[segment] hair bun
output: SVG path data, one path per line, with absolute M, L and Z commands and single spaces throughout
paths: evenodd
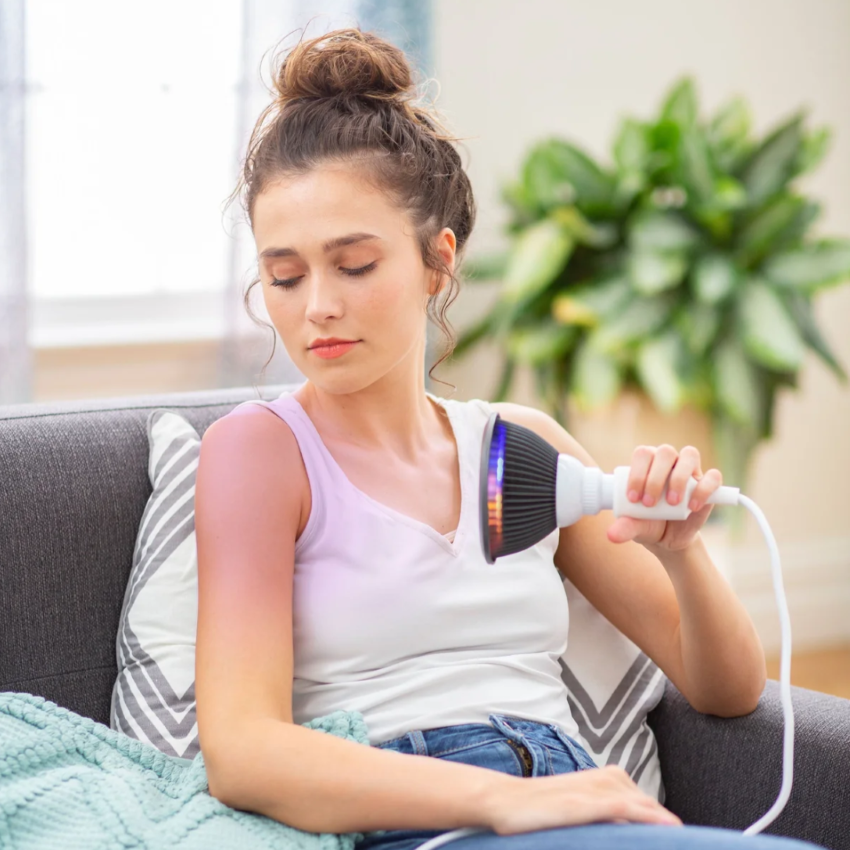
M 297 44 L 286 56 L 275 76 L 275 85 L 281 102 L 302 98 L 327 98 L 337 96 L 361 96 L 384 100 L 402 100 L 399 96 L 410 91 L 413 85 L 411 70 L 404 51 L 371 33 L 354 28 L 344 28 Z

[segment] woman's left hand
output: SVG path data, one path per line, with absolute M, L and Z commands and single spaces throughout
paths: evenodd
M 670 481 L 665 498 L 671 505 L 679 504 L 685 493 L 685 486 L 690 476 L 700 481 L 692 493 L 689 506 L 692 512 L 683 520 L 639 519 L 621 516 L 608 527 L 608 539 L 615 543 L 634 540 L 655 553 L 659 551 L 678 551 L 686 548 L 692 543 L 714 507 L 706 504 L 706 500 L 722 483 L 722 476 L 719 470 L 712 468 L 703 474 L 699 450 L 688 445 L 679 452 L 671 446 L 666 444 L 658 447 L 638 446 L 633 453 L 627 487 L 627 498 L 634 503 L 641 502 L 648 507 L 657 504 L 669 476 Z

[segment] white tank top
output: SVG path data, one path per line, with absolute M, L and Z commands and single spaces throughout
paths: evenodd
M 372 746 L 411 731 L 465 723 L 488 723 L 491 712 L 558 724 L 570 737 L 577 735 L 559 662 L 567 646 L 569 614 L 566 590 L 553 558 L 560 537 L 557 529 L 530 548 L 487 564 L 481 548 L 479 525 L 479 471 L 483 433 L 492 408 L 485 400 L 458 401 L 425 394 L 447 411 L 458 447 L 462 501 L 458 528 L 446 536 L 420 521 L 379 502 L 354 486 L 328 451 L 309 416 L 289 390 L 273 401 L 250 400 L 267 407 L 288 424 L 298 442 L 311 488 L 312 509 L 306 526 L 295 546 L 293 613 L 294 668 L 292 717 L 299 725 L 337 710 L 359 710 L 366 722 Z

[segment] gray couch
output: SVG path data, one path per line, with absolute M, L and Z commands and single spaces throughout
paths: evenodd
M 284 386 L 251 388 L 0 407 L 0 690 L 37 694 L 108 726 L 111 691 L 116 674 L 115 638 L 138 525 L 151 489 L 147 474 L 146 418 L 153 407 L 180 409 L 200 433 L 240 402 L 255 397 L 275 398 Z M 742 718 L 724 719 L 695 712 L 669 681 L 664 698 L 649 718 L 657 737 L 667 793 L 666 805 L 687 823 L 742 829 L 760 817 L 772 804 L 780 789 L 783 728 L 778 682 L 770 680 L 755 712 Z M 764 832 L 802 838 L 830 848 L 850 850 L 850 701 L 800 688 L 792 688 L 795 717 L 794 786 L 785 810 Z

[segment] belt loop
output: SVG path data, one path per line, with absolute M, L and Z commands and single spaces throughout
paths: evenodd
M 414 730 L 407 733 L 408 738 L 415 754 L 424 756 L 428 755 L 427 747 L 425 741 L 424 736 L 421 730 Z

